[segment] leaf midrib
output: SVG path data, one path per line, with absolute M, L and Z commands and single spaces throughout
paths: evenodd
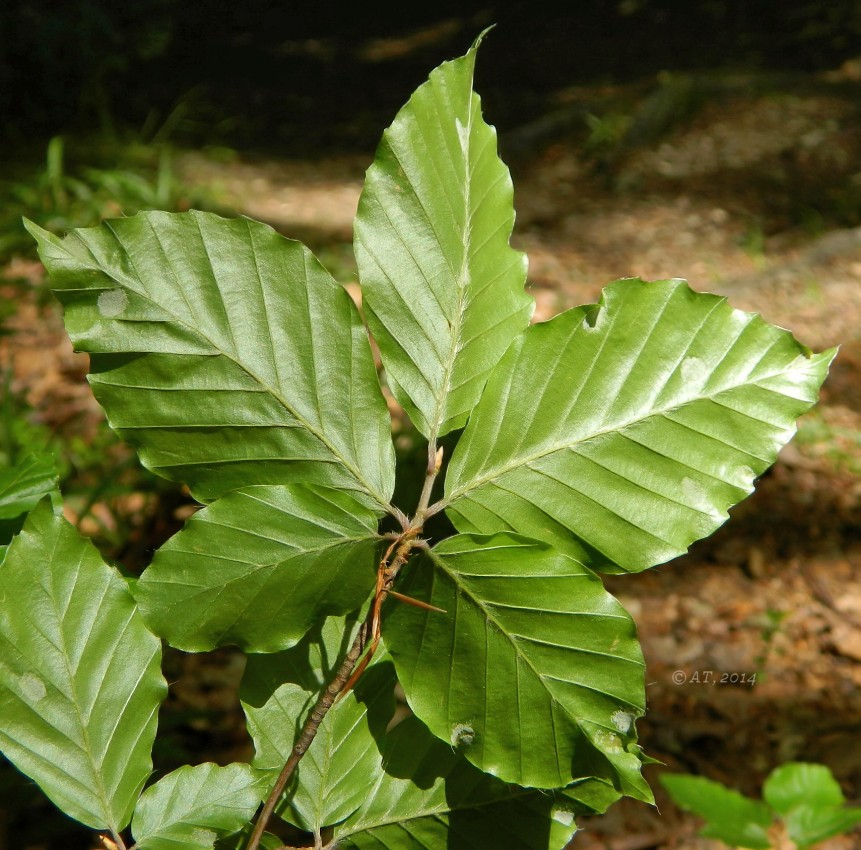
M 428 437 L 429 443 L 434 444 L 444 421 L 444 412 L 449 395 L 453 372 L 460 344 L 466 304 L 467 285 L 464 284 L 464 272 L 468 269 L 470 257 L 470 243 L 473 217 L 476 211 L 471 204 L 471 177 L 470 156 L 472 152 L 472 139 L 474 112 L 471 80 L 467 106 L 468 116 L 466 130 L 466 136 L 468 143 L 465 147 L 458 141 L 464 152 L 464 169 L 466 178 L 463 182 L 463 200 L 465 215 L 462 237 L 463 249 L 460 267 L 456 276 L 457 296 L 456 308 L 451 329 L 451 342 L 442 381 L 435 399 L 436 405 L 436 413 Z M 472 283 L 471 270 L 468 284 Z M 475 76 L 473 67 L 471 78 Z
M 752 381 L 743 381 L 723 387 L 715 392 L 688 399 L 680 403 L 650 410 L 643 415 L 628 420 L 620 424 L 612 424 L 572 440 L 558 442 L 529 454 L 517 455 L 504 465 L 495 467 L 483 475 L 469 480 L 440 501 L 440 509 L 444 508 L 473 491 L 504 476 L 510 472 L 533 463 L 556 452 L 573 449 L 577 446 L 602 436 L 620 433 L 651 418 L 664 416 L 669 413 L 703 401 L 713 401 L 720 395 L 765 381 L 783 374 L 787 369 L 781 369 L 761 376 Z M 765 387 L 770 393 L 775 391 Z
M 73 705 L 82 736 L 83 744 L 95 786 L 96 796 L 103 808 L 102 815 L 105 819 L 107 826 L 115 836 L 123 827 L 114 821 L 111 803 L 103 779 L 99 764 L 97 764 L 87 724 L 84 720 L 84 714 L 78 698 L 78 692 L 74 685 L 75 677 L 71 667 L 65 632 L 61 626 L 59 634 L 62 645 L 62 656 L 69 692 L 68 699 Z M 54 590 L 53 570 L 51 572 L 52 579 L 49 597 L 58 624 L 62 625 L 63 619 Z M 70 595 L 75 593 L 86 553 L 80 551 L 76 571 L 76 575 Z M 62 534 L 56 536 L 48 562 L 52 565 L 55 561 Z M 111 576 L 106 576 L 105 589 L 110 590 Z M 106 756 L 113 741 L 113 734 L 105 750 Z M 103 691 L 100 686 L 97 696 Z
M 324 433 L 316 428 L 295 410 L 285 398 L 258 375 L 255 371 L 221 348 L 201 329 L 190 325 L 175 314 L 173 310 L 158 303 L 148 293 L 129 283 L 124 276 L 118 275 L 97 263 L 87 262 L 73 255 L 64 246 L 67 256 L 93 270 L 101 273 L 121 286 L 130 289 L 138 296 L 170 316 L 177 323 L 202 339 L 217 353 L 232 362 L 274 398 L 281 406 L 326 447 L 335 459 L 343 465 L 364 488 L 370 497 L 386 512 L 390 512 L 391 507 L 388 501 L 382 497 L 352 462 L 341 455 Z M 134 263 L 124 244 L 110 224 L 104 224 L 112 235 L 116 244 L 127 258 L 133 269 Z M 80 241 L 92 256 L 88 243 L 79 237 Z M 252 252 L 256 259 L 256 251 L 252 247 Z M 86 287 L 93 290 L 98 287 Z

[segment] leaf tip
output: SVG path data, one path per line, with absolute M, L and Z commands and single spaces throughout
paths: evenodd
M 496 23 L 492 23 L 482 30 L 473 42 L 470 48 L 470 52 L 476 51 L 482 43 L 486 37 L 497 25 Z

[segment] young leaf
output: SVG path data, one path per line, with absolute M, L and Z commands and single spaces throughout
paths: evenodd
M 706 825 L 699 833 L 704 836 L 718 839 L 731 846 L 766 850 L 772 846 L 767 833 L 772 823 L 772 815 L 768 806 L 759 801 L 748 798 L 736 791 L 727 788 L 721 784 L 702 777 L 666 773 L 661 775 L 661 781 L 675 803 L 685 810 L 693 812 L 706 820 Z
M 779 815 L 784 815 L 800 804 L 807 804 L 819 808 L 830 808 L 842 806 L 846 801 L 839 784 L 829 769 L 825 765 L 797 762 L 788 762 L 774 769 L 763 783 L 763 798 Z
M 364 805 L 334 829 L 336 845 L 366 850 L 425 850 L 430 847 L 448 847 L 454 850 L 491 850 L 503 847 L 507 850 L 563 850 L 576 831 L 575 815 L 604 811 L 621 796 L 606 782 L 588 779 L 566 790 L 549 792 L 511 786 L 477 770 L 447 744 L 434 737 L 416 717 L 408 717 L 387 734 L 381 770 L 368 785 Z
M 233 489 L 251 485 L 306 481 L 359 491 L 382 513 L 393 490 L 394 460 L 387 408 L 378 384 L 368 339 L 354 303 L 306 248 L 259 223 L 192 211 L 180 214 L 148 212 L 74 231 L 62 241 L 28 222 L 65 312 L 66 327 L 77 349 L 92 354 L 90 382 L 113 427 L 138 450 L 144 464 L 162 476 L 187 483 L 198 500 L 209 501 Z
M 588 775 L 610 779 L 626 794 L 651 801 L 651 794 L 639 772 L 641 761 L 635 742 L 634 719 L 644 713 L 644 665 L 632 620 L 589 569 L 544 544 L 507 533 L 486 537 L 460 535 L 447 539 L 409 567 L 405 592 L 445 610 L 446 614 L 404 605 L 394 607 L 382 627 L 410 706 L 435 734 L 458 749 L 477 767 L 510 783 L 541 788 L 561 788 Z
M 373 512 L 345 491 L 297 484 L 284 486 L 258 486 L 232 492 L 195 514 L 178 534 L 162 546 L 136 586 L 135 594 L 150 627 L 175 647 L 188 651 L 202 651 L 233 642 L 249 652 L 274 652 L 295 644 L 315 621 L 325 614 L 341 614 L 358 608 L 374 588 L 377 520 Z
M 368 170 L 355 224 L 355 248 L 367 319 L 380 350 L 391 389 L 420 431 L 430 440 L 463 426 L 477 401 L 488 374 L 515 336 L 528 324 L 534 300 L 524 292 L 526 256 L 508 246 L 514 220 L 512 183 L 507 169 L 496 154 L 496 130 L 483 122 L 479 98 L 472 90 L 477 43 L 465 56 L 439 66 L 413 95 L 384 134 L 373 165 Z
M 460 531 L 487 533 L 509 529 L 554 544 L 595 569 L 639 571 L 683 553 L 691 543 L 715 530 L 727 519 L 727 509 L 752 492 L 754 480 L 775 460 L 778 450 L 793 436 L 795 419 L 813 404 L 835 351 L 812 355 L 787 332 L 766 324 L 757 316 L 732 309 L 721 297 L 693 292 L 682 280 L 647 282 L 630 278 L 607 286 L 599 307 L 572 309 L 545 323 L 532 326 L 511 347 L 493 373 L 453 455 L 447 475 L 445 500 L 449 516 Z
M 831 808 L 820 808 L 807 804 L 801 804 L 783 817 L 789 837 L 795 844 L 801 850 L 836 836 L 846 833 L 861 823 L 861 807 Z
M 236 763 L 223 767 L 207 763 L 194 766 L 184 766 L 166 775 L 142 794 L 134 813 L 132 828 L 138 850 L 185 850 L 189 848 L 212 848 L 217 839 L 238 830 L 251 819 L 260 803 L 265 787 L 261 776 L 248 765 Z
M 801 849 L 845 832 L 861 822 L 861 808 L 844 808 L 845 798 L 839 785 L 829 769 L 824 765 L 805 763 L 787 763 L 773 770 L 763 785 L 763 796 L 766 801 L 784 820 L 790 837 Z
M 0 749 L 13 764 L 34 780 L 60 809 L 88 826 L 117 833 L 129 823 L 135 801 L 152 768 L 150 753 L 156 729 L 158 707 L 167 690 L 160 671 L 161 643 L 146 629 L 124 580 L 103 562 L 95 548 L 61 517 L 54 516 L 47 498 L 32 511 L 20 535 L 13 540 L 0 572 L 0 689 Z

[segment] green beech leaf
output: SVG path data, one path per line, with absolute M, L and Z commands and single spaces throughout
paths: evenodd
M 135 594 L 150 627 L 173 646 L 188 651 L 202 651 L 233 642 L 249 652 L 273 652 L 295 644 L 323 614 L 341 614 L 356 609 L 374 590 L 377 538 L 375 514 L 346 491 L 298 484 L 285 486 L 255 486 L 230 493 L 194 515 L 183 529 L 162 547 L 137 584 Z
M 0 561 L 11 537 L 19 531 L 23 524 L 25 516 L 44 496 L 50 494 L 54 502 L 59 503 L 58 474 L 53 456 L 47 453 L 33 453 L 26 456 L 17 464 L 0 468 Z
M 367 319 L 379 346 L 390 387 L 419 430 L 431 439 L 463 426 L 478 399 L 487 376 L 514 337 L 528 324 L 534 301 L 524 292 L 526 257 L 508 246 L 514 220 L 512 183 L 507 169 L 496 154 L 496 131 L 482 120 L 479 97 L 471 91 L 477 44 L 465 56 L 438 67 L 410 99 L 383 136 L 373 165 L 368 170 L 355 224 L 355 248 Z
M 416 717 L 407 717 L 386 736 L 381 770 L 367 786 L 365 803 L 343 823 L 336 826 L 334 835 L 338 845 L 366 850 L 425 850 L 442 846 L 456 850 L 482 850 L 499 847 L 508 850 L 562 850 L 576 831 L 575 815 L 605 811 L 620 796 L 610 784 L 597 780 L 586 780 L 565 790 L 549 792 L 511 786 L 477 770 L 450 746 L 432 735 Z
M 150 753 L 156 729 L 158 707 L 167 690 L 160 672 L 161 644 L 146 628 L 123 578 L 103 562 L 95 548 L 61 517 L 54 516 L 47 498 L 32 511 L 20 535 L 13 540 L 0 572 L 0 749 L 11 762 L 34 780 L 60 809 L 90 827 L 118 832 L 128 824 L 136 800 L 152 768 Z
M 727 519 L 727 509 L 752 492 L 754 479 L 766 469 L 795 431 L 795 419 L 813 404 L 835 351 L 813 356 L 787 332 L 764 323 L 758 316 L 732 309 L 723 298 L 694 292 L 681 280 L 648 283 L 632 278 L 609 285 L 598 307 L 574 309 L 530 328 L 513 344 L 495 370 L 452 457 L 446 479 L 445 500 L 449 516 L 459 531 L 489 533 L 508 529 L 555 544 L 593 568 L 639 571 L 683 553 L 692 542 L 711 533 Z
M 720 783 L 701 777 L 663 773 L 660 780 L 675 803 L 685 810 L 693 812 L 706 820 L 706 826 L 699 832 L 703 836 L 720 840 L 731 846 L 766 850 L 772 846 L 767 832 L 772 823 L 772 815 L 768 806 L 759 801 L 748 798 L 736 791 L 727 788 Z
M 207 763 L 194 766 L 184 766 L 166 775 L 143 793 L 136 808 L 132 822 L 132 830 L 138 850 L 185 850 L 189 848 L 212 848 L 217 839 L 240 829 L 252 818 L 265 791 L 261 776 L 248 765 L 237 763 L 222 767 Z
M 507 533 L 486 537 L 460 535 L 447 539 L 406 567 L 405 592 L 445 610 L 445 614 L 405 605 L 394 607 L 382 627 L 410 706 L 435 734 L 458 749 L 477 767 L 508 782 L 543 788 L 558 788 L 589 775 L 613 780 L 625 794 L 651 801 L 650 791 L 639 773 L 641 760 L 635 740 L 634 719 L 644 713 L 644 663 L 631 618 L 588 568 L 544 544 Z
M 393 489 L 394 463 L 388 412 L 378 384 L 368 339 L 354 303 L 305 247 L 260 223 L 192 211 L 179 214 L 148 212 L 72 232 L 62 242 L 29 222 L 65 313 L 66 327 L 77 350 L 91 353 L 90 383 L 112 426 L 137 449 L 144 464 L 162 476 L 187 483 L 197 498 L 207 502 L 233 489 L 253 485 L 304 481 L 352 489 L 364 494 L 382 512 Z

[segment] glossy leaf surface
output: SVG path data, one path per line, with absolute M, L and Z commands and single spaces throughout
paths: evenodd
M 148 212 L 72 232 L 62 241 L 30 224 L 57 295 L 65 307 L 65 324 L 77 350 L 91 353 L 90 383 L 113 428 L 138 449 L 143 464 L 164 477 L 187 483 L 197 498 L 207 502 L 237 487 L 302 480 L 360 491 L 381 511 L 392 493 L 394 466 L 388 412 L 378 384 L 368 339 L 354 303 L 304 246 L 259 223 L 192 211 L 179 214 Z
M 727 509 L 751 493 L 754 480 L 776 459 L 778 450 L 794 435 L 796 418 L 814 403 L 834 351 L 813 356 L 787 332 L 764 323 L 758 316 L 732 309 L 723 298 L 694 292 L 682 281 L 645 282 L 630 278 L 607 286 L 599 307 L 574 309 L 532 327 L 512 345 L 494 373 L 452 457 L 445 488 L 448 513 L 458 530 L 485 533 L 509 529 L 556 545 L 596 569 L 639 571 L 683 554 L 691 543 L 711 533 L 727 519 Z
M 0 690 L 0 751 L 24 773 L 31 777 L 61 810 L 90 827 L 118 831 L 128 824 L 134 804 L 152 768 L 150 753 L 156 729 L 158 707 L 167 690 L 160 672 L 161 644 L 146 628 L 123 578 L 103 562 L 96 549 L 61 517 L 55 517 L 46 499 L 32 511 L 20 535 L 14 539 L 0 570 Z
M 206 850 L 213 847 L 216 840 L 239 830 L 252 818 L 265 792 L 261 777 L 247 764 L 233 764 L 223 767 L 210 763 L 193 766 L 184 766 L 163 777 L 143 793 L 134 814 L 132 829 L 138 850 L 183 850 L 192 848 Z
M 273 652 L 292 646 L 324 614 L 343 614 L 359 607 L 374 589 L 377 516 L 345 491 L 299 484 L 286 486 L 260 486 L 232 492 L 192 516 L 183 530 L 162 546 L 136 586 L 135 594 L 151 628 L 175 647 L 188 651 L 202 651 L 226 644 L 236 644 L 250 652 Z
M 355 224 L 355 248 L 367 317 L 380 350 L 390 387 L 421 433 L 431 439 L 463 426 L 478 399 L 487 376 L 514 337 L 527 325 L 534 302 L 524 291 L 527 257 L 508 246 L 514 220 L 512 183 L 507 169 L 496 154 L 496 131 L 482 120 L 479 98 L 472 90 L 476 50 L 475 46 L 465 56 L 439 66 L 416 92 L 385 132 L 373 165 L 368 171 Z
M 393 608 L 383 628 L 411 709 L 436 735 L 460 750 L 477 767 L 511 783 L 542 788 L 561 788 L 588 775 L 609 779 L 627 794 L 649 800 L 651 795 L 639 772 L 640 762 L 633 721 L 644 712 L 644 664 L 631 618 L 589 569 L 546 545 L 507 533 L 488 537 L 461 535 L 447 539 L 409 566 L 405 592 L 445 610 L 445 614 L 403 605 Z

